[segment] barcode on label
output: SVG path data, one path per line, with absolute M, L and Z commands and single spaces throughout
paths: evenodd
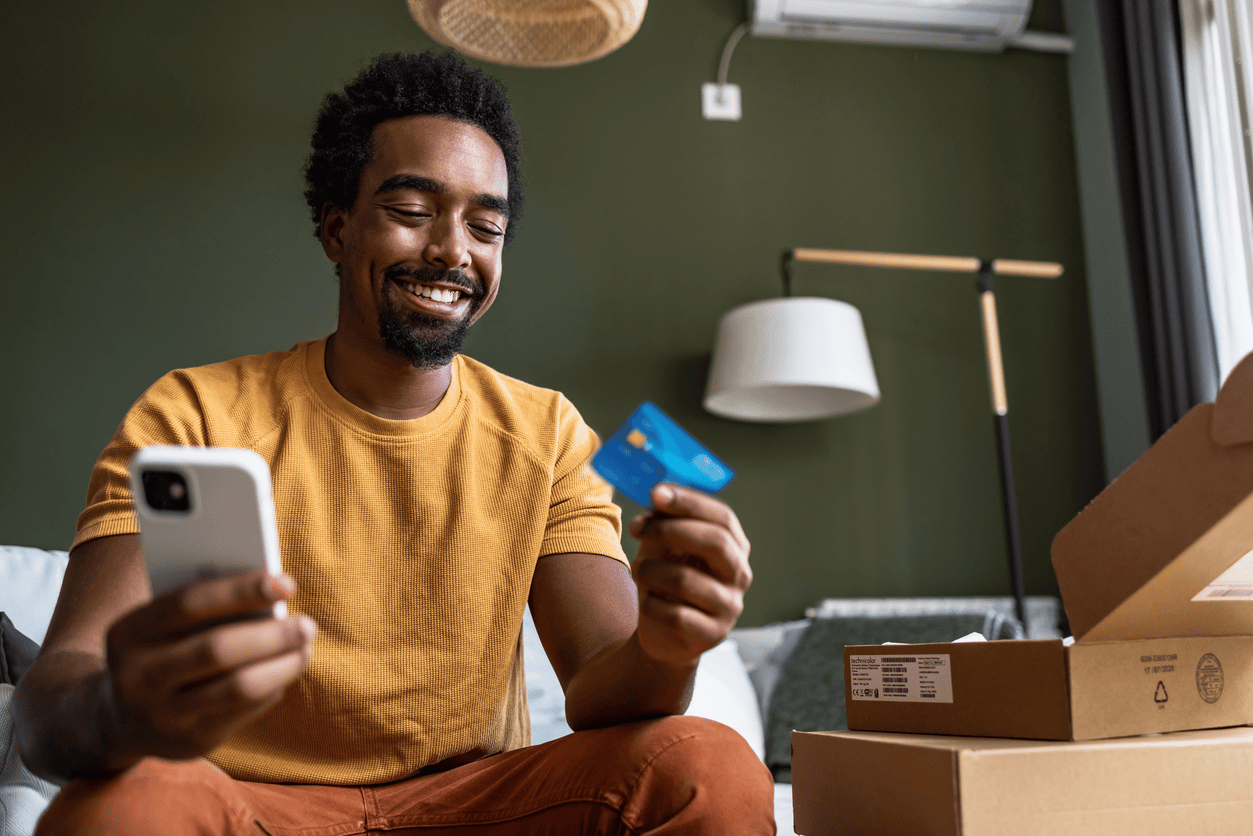
M 1253 598 L 1253 589 L 1241 588 L 1224 588 L 1222 589 L 1209 589 L 1205 597 L 1209 598 L 1236 597 L 1243 598 Z
M 847 694 L 850 700 L 861 701 L 887 700 L 894 703 L 925 702 L 932 703 L 953 703 L 950 662 L 948 654 L 906 656 L 892 655 L 849 654 L 847 658 Z

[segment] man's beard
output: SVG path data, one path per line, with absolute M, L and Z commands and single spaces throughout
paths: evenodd
M 461 270 L 443 271 L 430 268 L 417 269 L 395 266 L 384 270 L 383 277 L 385 282 L 378 314 L 378 323 L 380 335 L 387 349 L 405 358 L 414 368 L 425 369 L 439 368 L 449 364 L 461 348 L 469 332 L 473 315 L 482 304 L 485 294 L 483 289 L 475 284 Z M 397 280 L 422 283 L 436 283 L 456 285 L 462 289 L 463 294 L 470 297 L 469 307 L 461 319 L 451 320 L 434 317 L 415 311 L 402 310 L 392 301 L 387 285 L 393 284 Z M 398 292 L 406 292 L 398 287 Z

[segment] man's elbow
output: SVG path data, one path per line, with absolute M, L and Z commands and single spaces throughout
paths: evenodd
M 103 659 L 76 650 L 41 654 L 18 682 L 12 700 L 16 751 L 25 767 L 35 775 L 56 784 L 63 784 L 96 760 L 87 753 L 99 748 L 100 726 L 99 682 L 104 666 Z
M 42 713 L 39 709 L 40 704 L 46 705 L 47 701 L 32 681 L 32 674 L 38 677 L 37 662 L 18 683 L 13 694 L 12 702 L 14 723 L 14 741 L 18 755 L 23 764 L 30 772 L 43 779 L 58 784 L 64 783 L 67 777 L 58 773 L 49 754 L 51 747 L 45 742 L 46 734 Z

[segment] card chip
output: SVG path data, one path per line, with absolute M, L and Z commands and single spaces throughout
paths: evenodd
M 644 433 L 637 429 L 632 429 L 630 433 L 627 435 L 626 440 L 633 446 L 637 448 L 644 448 L 647 443 L 647 438 Z

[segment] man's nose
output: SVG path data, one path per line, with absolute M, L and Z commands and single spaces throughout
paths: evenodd
M 460 222 L 447 214 L 436 219 L 430 227 L 431 235 L 426 245 L 424 255 L 426 262 L 446 270 L 464 269 L 470 266 L 468 233 Z

